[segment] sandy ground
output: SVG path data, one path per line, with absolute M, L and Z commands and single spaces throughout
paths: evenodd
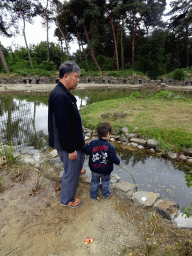
M 27 180 L 23 182 L 15 180 L 11 181 L 8 176 L 4 175 L 4 178 L 9 181 L 8 189 L 0 194 L 0 255 L 5 256 L 10 255 L 15 256 L 21 255 L 32 256 L 45 255 L 54 256 L 59 255 L 74 256 L 101 255 L 99 256 L 111 255 L 122 255 L 123 247 L 139 246 L 140 242 L 140 237 L 136 225 L 130 221 L 130 217 L 128 213 L 121 214 L 121 210 L 117 210 L 117 205 L 120 205 L 120 199 L 114 196 L 106 200 L 100 199 L 96 201 L 92 201 L 89 197 L 89 190 L 90 184 L 81 181 L 76 195 L 83 200 L 83 205 L 75 209 L 61 206 L 60 203 L 60 182 L 56 184 L 55 182 L 45 178 L 39 179 L 40 189 L 35 191 L 37 183 L 38 176 L 37 172 L 31 170 L 28 175 Z M 94 238 L 93 244 L 83 245 L 86 237 Z M 126 205 L 129 206 L 129 201 Z

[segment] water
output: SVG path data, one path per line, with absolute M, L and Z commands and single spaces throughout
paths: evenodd
M 159 193 L 161 194 L 161 198 L 169 198 L 180 205 L 180 209 L 184 206 L 188 207 L 192 201 L 192 188 L 187 188 L 185 181 L 185 174 L 192 168 L 188 166 L 182 165 L 177 166 L 178 163 L 156 156 L 152 156 L 144 151 L 134 151 L 122 150 L 122 148 L 118 146 L 116 150 L 122 162 L 122 167 L 132 175 L 138 187 L 138 191 L 149 191 Z M 15 96 L 0 96 L 0 118 L 7 116 L 7 113 L 1 111 L 2 102 L 6 107 L 11 106 L 17 107 L 28 102 L 31 112 L 31 119 L 30 134 L 28 135 L 31 139 L 29 144 L 41 149 L 45 147 L 46 148 L 48 144 L 48 129 L 47 125 L 48 121 L 48 107 L 47 105 L 49 94 L 23 95 L 19 95 Z M 103 92 L 82 90 L 78 94 L 75 92 L 74 94 L 77 100 L 78 109 L 86 105 L 86 104 L 106 98 L 110 95 L 109 91 L 103 90 Z M 133 183 L 132 177 L 118 166 L 114 166 L 114 172 L 124 180 Z M 118 88 L 118 95 L 122 94 L 124 95 L 129 92 L 122 90 L 121 92 Z M 113 90 L 111 93 L 112 97 L 117 97 L 117 93 Z M 19 127 L 22 127 L 22 118 L 20 121 Z M 13 110 L 12 115 L 17 110 Z
M 145 152 L 141 151 L 137 152 L 129 151 L 123 152 L 119 149 L 115 149 L 119 154 L 121 161 L 121 166 L 124 168 L 122 169 L 116 165 L 113 172 L 120 176 L 124 180 L 129 182 L 138 184 L 138 191 L 148 191 L 158 193 L 160 193 L 162 199 L 167 198 L 179 204 L 180 209 L 184 206 L 190 207 L 189 206 L 192 202 L 192 187 L 190 188 L 187 187 L 185 181 L 185 172 L 189 170 L 190 166 L 180 165 L 176 165 L 179 163 L 172 161 L 168 160 L 164 158 L 156 156 L 152 156 Z M 130 174 L 130 175 L 126 172 L 127 170 Z

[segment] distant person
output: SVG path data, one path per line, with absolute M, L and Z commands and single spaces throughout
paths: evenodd
M 75 198 L 79 177 L 79 175 L 82 169 L 85 157 L 85 155 L 82 151 L 84 144 L 84 138 L 83 131 L 82 122 L 76 103 L 76 99 L 70 92 L 70 90 L 75 90 L 79 82 L 80 74 L 80 68 L 75 62 L 67 61 L 59 66 L 59 72 L 60 80 L 57 85 L 50 94 L 48 106 L 48 120 L 49 142 L 49 146 L 57 150 L 60 158 L 63 163 L 64 167 L 64 171 L 62 179 L 61 198 L 61 205 L 75 208 L 82 204 L 81 200 Z
M 92 140 L 88 145 L 83 148 L 83 152 L 89 155 L 90 155 L 89 160 L 89 166 L 92 172 L 92 176 L 90 190 L 90 196 L 92 200 L 96 200 L 97 199 L 99 184 L 100 186 L 100 180 L 101 178 L 102 191 L 102 195 L 104 199 L 108 198 L 112 195 L 113 191 L 110 187 L 110 175 L 113 170 L 113 163 L 120 166 L 120 161 L 116 154 L 114 147 L 108 142 L 110 138 L 110 135 L 112 131 L 112 126 L 108 123 L 105 122 L 98 125 L 97 130 L 98 139 Z

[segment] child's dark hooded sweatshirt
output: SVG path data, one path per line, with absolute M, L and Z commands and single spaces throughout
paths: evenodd
M 111 174 L 111 173 L 113 170 L 113 163 L 117 165 L 121 162 L 120 161 L 116 154 L 114 147 L 105 139 L 99 138 L 100 139 L 93 140 L 86 146 L 83 148 L 83 152 L 88 155 L 90 155 L 89 160 L 89 166 L 91 170 L 92 171 L 96 173 L 103 174 L 107 174 L 105 175 Z

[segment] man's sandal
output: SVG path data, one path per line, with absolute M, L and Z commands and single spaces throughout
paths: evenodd
M 63 206 L 68 206 L 74 208 L 79 207 L 82 203 L 83 202 L 79 199 L 73 199 L 75 200 L 71 201 L 67 204 L 60 204 Z

